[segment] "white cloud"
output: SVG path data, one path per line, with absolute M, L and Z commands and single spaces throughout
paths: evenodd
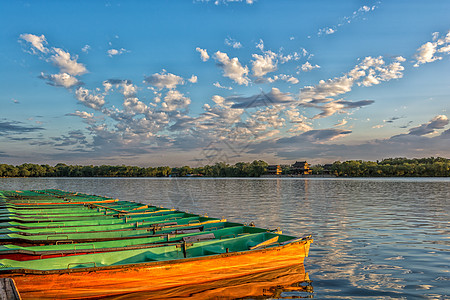
M 292 76 L 288 76 L 286 81 L 289 83 L 294 84 L 300 83 L 298 82 L 300 81 L 296 78 Z
M 417 67 L 421 64 L 427 63 L 442 59 L 442 57 L 437 57 L 433 55 L 437 52 L 436 51 L 437 43 L 427 42 L 417 49 L 417 52 L 415 56 L 417 63 L 413 66 Z
M 302 53 L 294 52 L 292 54 L 284 55 L 282 53 L 278 53 L 277 56 L 280 62 L 281 63 L 283 64 L 288 62 L 292 60 L 297 61 L 307 54 L 307 51 L 304 49 L 302 49 Z M 269 52 L 271 51 L 266 51 L 266 53 Z
M 48 80 L 48 84 L 55 86 L 59 86 L 67 88 L 73 87 L 73 86 L 81 84 L 81 82 L 75 77 L 67 73 L 63 73 L 57 74 L 46 75 L 42 72 L 40 78 Z
M 44 35 L 39 36 L 31 34 L 21 34 L 19 37 L 24 40 L 30 43 L 31 43 L 33 53 L 36 53 L 35 50 L 36 49 L 42 53 L 46 53 L 49 51 L 48 50 L 44 45 L 48 44 Z
M 68 115 L 82 117 L 80 118 L 86 119 L 90 119 L 94 117 L 94 114 L 93 113 L 89 113 L 84 111 L 77 111 L 79 110 L 75 111 L 75 113 L 68 114 Z
M 261 39 L 260 39 L 256 46 L 257 49 L 260 49 L 260 51 L 264 52 L 264 41 Z
M 275 58 L 278 56 L 274 53 L 270 51 L 269 51 L 263 55 L 253 54 L 252 53 L 252 57 L 255 59 L 252 61 L 252 65 L 253 75 L 257 77 L 262 77 L 268 73 L 273 72 L 277 70 L 277 59 Z
M 232 90 L 232 87 L 223 86 L 218 82 L 213 83 L 214 86 L 222 89 Z
M 286 120 L 282 117 L 280 115 L 282 108 L 281 106 L 271 106 L 255 112 L 245 121 L 245 127 L 253 137 L 255 140 L 264 139 L 272 136 L 280 132 L 276 129 L 282 128 L 285 124 Z
M 127 50 L 123 48 L 119 49 L 109 49 L 107 52 L 108 56 L 111 57 L 123 54 L 123 53 L 127 52 Z
M 207 62 L 205 61 L 209 60 L 210 56 L 208 54 L 206 49 L 202 49 L 198 47 L 197 46 L 196 51 L 200 53 L 201 60 L 204 62 Z
M 303 101 L 310 102 L 312 101 L 316 103 L 323 102 L 328 102 L 332 100 L 328 97 L 333 97 L 350 92 L 352 88 L 355 84 L 359 86 L 368 86 L 380 84 L 381 82 L 401 78 L 403 75 L 404 68 L 398 59 L 387 65 L 381 56 L 375 58 L 370 56 L 364 58 L 360 63 L 347 73 L 340 77 L 336 77 L 332 79 L 322 80 L 316 86 L 306 86 L 300 90 L 300 97 Z
M 181 85 L 185 83 L 182 77 L 176 75 L 171 73 L 167 73 L 167 71 L 163 69 L 161 73 L 156 73 L 150 76 L 145 78 L 145 82 L 154 86 L 155 86 L 160 89 L 165 88 L 170 89 L 174 89 L 178 86 L 176 85 Z
M 442 54 L 450 54 L 450 30 L 447 34 L 445 37 L 439 38 L 439 33 L 433 33 L 433 42 L 427 42 L 417 49 L 417 53 L 413 57 L 417 60 L 413 67 L 417 67 L 422 64 L 433 62 L 437 60 L 443 59 Z
M 91 125 L 95 124 L 94 114 L 93 113 L 89 113 L 84 111 L 78 111 L 78 110 L 74 112 L 76 113 L 71 113 L 66 115 L 71 116 L 76 116 L 81 118 L 84 119 L 85 122 Z
M 104 95 L 99 94 L 95 95 L 91 94 L 88 90 L 82 87 L 78 87 L 75 92 L 75 95 L 78 100 L 83 104 L 88 107 L 92 108 L 96 110 L 100 110 L 105 103 L 104 96 Z
M 439 36 L 439 32 L 433 32 L 432 35 L 432 40 L 435 41 L 437 40 Z
M 301 52 L 295 52 L 284 55 L 281 51 L 283 50 L 281 48 L 278 53 L 276 53 L 270 50 L 264 50 L 264 42 L 261 38 L 255 47 L 260 50 L 263 54 L 252 54 L 253 60 L 251 61 L 252 65 L 253 76 L 257 77 L 256 82 L 263 82 L 267 81 L 263 78 L 266 74 L 276 71 L 278 68 L 278 61 L 280 64 L 284 64 L 290 61 L 295 61 L 299 60 L 308 53 L 304 48 L 301 48 Z M 268 78 L 268 82 L 272 82 L 282 78 Z M 298 82 L 294 77 L 290 79 L 291 83 Z M 284 78 L 283 78 L 283 80 L 289 80 Z
M 120 91 L 124 96 L 126 98 L 131 97 L 135 97 L 136 94 L 138 90 L 138 87 L 131 82 L 131 80 L 112 79 L 108 79 L 101 84 L 103 84 L 105 93 L 107 93 L 111 91 L 113 87 L 114 87 L 121 90 Z
M 229 37 L 225 39 L 225 45 L 229 46 L 235 49 L 237 49 L 242 48 L 242 44 L 234 39 Z
M 52 49 L 55 54 L 51 56 L 50 60 L 60 69 L 62 73 L 67 73 L 71 75 L 81 75 L 87 73 L 87 69 L 86 68 L 82 63 L 78 63 L 77 61 L 78 57 L 76 56 L 72 58 L 70 54 L 70 53 L 67 52 L 59 48 L 52 48 Z
M 276 75 L 267 79 L 268 82 L 272 83 L 279 80 L 282 80 L 292 84 L 296 84 L 299 83 L 299 80 L 296 78 L 292 76 L 284 74 L 278 74 L 280 75 Z
M 329 26 L 319 29 L 318 33 L 317 34 L 318 36 L 322 36 L 324 34 L 329 35 L 334 33 L 337 32 L 338 28 L 350 23 L 357 19 L 360 19 L 363 15 L 368 13 L 376 9 L 378 7 L 376 6 L 368 6 L 364 5 L 359 8 L 355 11 L 349 16 L 346 16 L 341 19 L 337 24 L 333 26 Z
M 91 46 L 86 44 L 81 50 L 83 51 L 81 52 L 88 53 L 91 48 Z
M 169 112 L 187 108 L 191 101 L 189 98 L 184 96 L 183 94 L 176 90 L 172 90 L 168 91 L 161 105 L 162 105 L 162 109 Z
M 224 76 L 229 78 L 240 85 L 248 85 L 249 81 L 247 76 L 248 72 L 248 66 L 243 67 L 239 61 L 237 57 L 230 59 L 227 54 L 219 51 L 215 52 L 215 59 L 220 62 L 220 66 L 224 72 Z
M 126 112 L 133 115 L 146 113 L 148 109 L 147 105 L 146 105 L 136 97 L 129 97 L 124 99 L 123 105 L 125 112 Z
M 310 122 L 308 122 L 308 118 L 300 114 L 297 107 L 292 107 L 290 108 L 285 110 L 284 112 L 288 119 L 293 125 L 292 126 L 288 131 L 288 132 L 293 133 L 303 132 L 308 131 L 313 129 Z
M 195 75 L 193 75 L 187 80 L 192 83 L 197 83 L 198 79 L 199 78 Z
M 316 64 L 317 65 L 313 65 L 308 61 L 304 63 L 300 68 L 303 72 L 307 72 L 310 71 L 314 69 L 320 68 L 320 66 Z

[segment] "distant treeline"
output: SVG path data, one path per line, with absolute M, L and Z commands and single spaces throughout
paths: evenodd
M 323 174 L 325 173 L 337 176 L 362 177 L 446 177 L 450 176 L 450 159 L 438 157 L 436 158 L 433 157 L 429 158 L 412 159 L 402 158 L 390 158 L 375 162 L 371 161 L 353 160 L 342 162 L 337 161 L 331 165 L 316 165 L 312 167 L 313 174 Z
M 167 166 L 146 168 L 134 166 L 124 166 L 126 165 L 116 166 L 105 165 L 97 166 L 89 165 L 85 166 L 75 165 L 68 165 L 60 163 L 54 166 L 33 164 L 27 163 L 16 166 L 5 164 L 0 164 L 0 177 L 156 177 L 179 176 L 194 176 L 217 177 L 258 177 L 266 173 L 268 164 L 260 160 L 256 160 L 250 163 L 242 162 L 231 165 L 222 162 L 211 165 L 207 165 L 202 167 L 192 168 L 188 166 L 173 168 Z
M 26 163 L 16 166 L 5 164 L 0 164 L 0 177 L 152 177 L 185 176 L 226 177 L 259 177 L 266 174 L 268 164 L 261 160 L 256 160 L 250 163 L 242 161 L 233 165 L 222 162 L 201 167 L 192 168 L 188 166 L 173 168 L 167 166 L 146 168 L 134 166 L 112 166 L 108 165 L 94 166 L 67 165 L 60 163 L 54 166 L 33 164 Z M 343 162 L 337 161 L 332 164 L 317 165 L 311 166 L 312 174 L 317 175 L 329 174 L 341 177 L 346 176 L 355 177 L 450 177 L 450 159 L 430 157 L 418 159 L 396 158 L 385 159 L 375 162 L 371 161 L 353 160 Z M 283 166 L 283 174 L 289 174 L 289 166 Z

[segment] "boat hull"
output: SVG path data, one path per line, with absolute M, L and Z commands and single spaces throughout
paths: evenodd
M 238 277 L 256 273 L 274 270 L 295 265 L 302 264 L 309 251 L 309 246 L 313 239 L 306 239 L 281 246 L 277 246 L 259 250 L 238 252 L 184 259 L 108 267 L 71 269 L 64 270 L 46 271 L 20 270 L 11 270 L 0 275 L 0 277 L 8 277 L 13 278 L 21 295 L 22 299 L 64 299 L 97 298 L 145 293 L 172 288 L 179 286 L 198 284 Z

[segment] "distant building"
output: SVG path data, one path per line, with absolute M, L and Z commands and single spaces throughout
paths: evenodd
M 312 170 L 309 168 L 309 164 L 305 161 L 296 161 L 291 167 L 291 173 L 295 175 L 310 175 L 312 174 Z
M 267 168 L 267 175 L 281 175 L 282 173 L 282 169 L 281 165 L 269 165 Z

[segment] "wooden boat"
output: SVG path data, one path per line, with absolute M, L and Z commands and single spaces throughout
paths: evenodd
M 204 282 L 191 285 L 186 285 L 149 291 L 143 291 L 108 297 L 104 297 L 104 299 L 113 299 L 117 300 L 122 299 L 130 300 L 153 299 L 163 299 L 167 300 L 174 299 L 192 299 L 199 300 L 222 299 L 262 299 L 297 298 L 311 298 L 313 291 L 312 282 L 306 272 L 303 264 L 299 264 L 273 270 L 261 272 L 257 272 L 247 275 L 220 280 Z M 290 297 L 285 295 L 282 297 L 282 292 L 294 292 L 295 294 Z
M 23 299 L 86 298 L 101 298 L 105 297 L 135 295 L 188 285 L 196 285 L 270 271 L 301 264 L 308 255 L 310 245 L 312 241 L 311 237 L 298 238 L 272 231 L 223 220 L 187 214 L 178 219 L 166 220 L 162 223 L 149 223 L 147 227 L 140 230 L 142 225 L 137 221 L 134 228 L 119 228 L 118 224 L 82 224 L 88 220 L 59 223 L 60 228 L 68 232 L 62 240 L 59 232 L 50 233 L 35 227 L 20 230 L 30 235 L 20 234 L 17 227 L 3 227 L 16 233 L 0 235 L 0 278 L 13 278 Z M 67 212 L 59 209 L 65 203 L 79 207 L 89 205 L 91 209 L 99 209 L 98 205 L 106 206 L 105 210 L 119 210 L 125 217 L 125 222 L 129 222 L 127 215 L 134 221 L 147 217 L 132 210 L 139 205 L 107 206 L 112 203 L 97 204 L 108 199 L 87 195 L 83 203 L 84 194 L 72 193 L 56 190 L 39 190 L 41 191 L 6 192 L 0 191 L 0 198 L 4 207 L 15 209 L 25 203 L 31 208 L 41 207 L 34 204 L 46 203 L 45 210 L 57 209 L 51 215 L 62 215 Z M 20 247 L 20 243 L 25 241 L 42 246 Z M 105 220 L 114 220 L 119 218 L 110 213 Z M 102 221 L 91 214 L 94 222 Z M 74 233 L 74 228 L 85 231 Z M 83 215 L 83 209 L 76 213 Z M 18 211 L 11 211 L 11 216 Z M 194 217 L 195 223 L 189 222 Z M 7 202 L 12 198 L 14 203 Z M 158 222 L 154 216 L 153 221 Z

